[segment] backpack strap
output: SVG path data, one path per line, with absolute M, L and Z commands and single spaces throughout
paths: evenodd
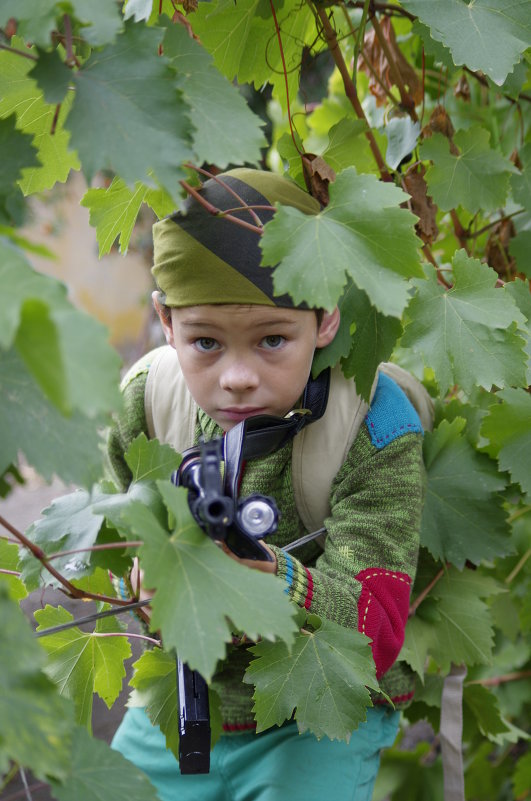
M 294 440 L 292 462 L 292 484 L 297 510 L 306 530 L 313 533 L 322 527 L 325 519 L 330 513 L 329 499 L 333 480 L 344 462 L 371 406 L 358 394 L 354 380 L 345 378 L 339 366 L 332 369 L 329 399 L 326 412 L 319 422 L 304 429 Z M 382 363 L 378 369 L 370 393 L 371 403 L 377 386 L 380 372 L 392 379 L 402 390 L 418 413 L 424 430 L 431 430 L 433 423 L 433 402 L 423 385 L 408 372 L 392 363 Z M 324 535 L 318 535 L 317 542 L 323 547 Z
M 150 437 L 157 437 L 162 443 L 171 444 L 180 454 L 194 443 L 197 414 L 197 405 L 193 399 L 185 383 L 175 350 L 170 346 L 164 346 L 151 352 L 151 360 L 147 377 L 144 397 L 146 421 Z

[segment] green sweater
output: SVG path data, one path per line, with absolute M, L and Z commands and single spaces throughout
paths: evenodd
M 293 555 L 284 553 L 282 547 L 306 533 L 293 500 L 291 473 L 291 442 L 269 457 L 247 463 L 239 491 L 243 497 L 255 491 L 274 497 L 281 512 L 278 531 L 267 540 L 278 558 L 278 575 L 286 581 L 286 590 L 296 604 L 342 625 L 365 632 L 371 639 L 380 685 L 398 707 L 406 705 L 413 695 L 414 681 L 412 672 L 404 662 L 396 661 L 402 644 L 409 603 L 410 588 L 414 579 L 419 545 L 419 532 L 425 481 L 422 457 L 422 436 L 411 422 L 416 415 L 395 384 L 388 379 L 386 386 L 377 392 L 372 407 L 332 485 L 330 500 L 331 514 L 325 521 L 327 534 L 324 551 L 314 542 L 300 548 Z M 132 440 L 142 431 L 148 436 L 144 410 L 144 394 L 147 372 L 145 367 L 139 374 L 133 373 L 124 389 L 124 410 L 110 432 L 107 451 L 108 465 L 116 483 L 125 488 L 132 478 L 123 456 Z M 213 687 L 220 694 L 225 732 L 240 731 L 253 728 L 252 701 L 253 686 L 242 683 L 242 677 L 251 657 L 245 645 L 232 648 L 214 677 Z M 197 438 L 202 432 L 208 438 L 222 433 L 215 423 L 200 409 L 196 429 Z M 384 702 L 381 697 L 374 696 L 374 703 Z

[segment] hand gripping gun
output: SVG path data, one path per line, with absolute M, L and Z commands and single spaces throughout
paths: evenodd
M 257 494 L 239 500 L 231 494 L 230 487 L 223 487 L 221 468 L 224 441 L 220 438 L 216 438 L 184 452 L 180 468 L 172 476 L 173 483 L 188 489 L 188 501 L 191 513 L 203 531 L 215 541 L 224 543 L 238 556 L 242 558 L 271 561 L 272 557 L 258 540 L 277 530 L 278 512 L 274 499 Z M 207 684 L 198 672 L 190 669 L 187 665 L 177 658 L 177 674 L 179 698 L 179 724 L 180 728 L 179 755 L 180 770 L 182 774 L 208 773 L 210 765 L 210 749 L 211 735 Z M 224 470 L 227 479 L 230 471 Z

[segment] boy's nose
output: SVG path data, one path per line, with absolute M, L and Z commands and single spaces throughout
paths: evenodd
M 220 378 L 220 385 L 222 389 L 232 392 L 242 392 L 255 389 L 258 385 L 259 381 L 257 373 L 252 367 L 244 361 L 236 360 L 226 366 L 222 371 Z

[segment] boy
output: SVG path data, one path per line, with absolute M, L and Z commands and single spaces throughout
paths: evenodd
M 154 225 L 154 276 L 159 288 L 153 299 L 169 346 L 140 361 L 124 379 L 125 412 L 111 433 L 108 451 L 116 479 L 125 486 L 131 478 L 122 456 L 132 439 L 142 430 L 180 448 L 184 432 L 171 430 L 175 403 L 190 402 L 193 413 L 191 439 L 215 437 L 250 416 L 268 414 L 283 416 L 296 407 L 309 378 L 314 351 L 331 343 L 339 327 L 339 310 L 328 313 L 295 305 L 289 296 L 275 297 L 270 270 L 260 266 L 257 225 L 271 219 L 277 201 L 310 214 L 319 212 L 318 203 L 286 178 L 255 170 L 238 169 L 204 182 L 198 198 L 189 199 L 186 214 L 176 214 Z M 239 491 L 243 497 L 253 492 L 274 496 L 282 515 L 277 532 L 267 541 L 272 562 L 246 562 L 250 568 L 275 572 L 286 584 L 286 591 L 297 605 L 369 635 L 380 683 L 399 708 L 412 697 L 411 677 L 403 663 L 395 663 L 402 644 L 417 556 L 423 490 L 422 429 L 418 415 L 394 382 L 381 375 L 367 418 L 350 446 L 332 484 L 324 550 L 313 540 L 290 555 L 281 548 L 306 533 L 293 497 L 292 441 L 267 457 L 247 462 Z M 259 735 L 253 733 L 252 687 L 240 681 L 250 658 L 245 646 L 234 648 L 212 681 L 221 696 L 225 734 L 212 752 L 210 775 L 182 777 L 160 731 L 151 725 L 142 709 L 129 709 L 113 744 L 149 775 L 163 801 L 230 799 L 270 801 L 324 798 L 370 801 L 381 748 L 393 744 L 400 714 L 378 700 L 367 712 L 367 720 L 353 733 L 349 744 L 299 734 L 294 721 Z M 238 218 L 244 225 L 209 213 L 205 204 Z M 186 399 L 175 390 L 175 377 L 182 370 Z

